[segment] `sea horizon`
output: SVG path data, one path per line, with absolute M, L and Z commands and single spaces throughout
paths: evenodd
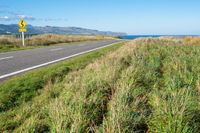
M 125 39 L 130 39 L 130 40 L 139 38 L 150 37 L 154 38 L 158 37 L 167 36 L 180 37 L 193 36 L 200 36 L 200 35 L 123 35 L 125 36 L 120 36 L 120 38 Z

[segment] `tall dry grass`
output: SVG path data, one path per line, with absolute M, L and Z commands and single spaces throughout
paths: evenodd
M 102 36 L 98 36 L 82 35 L 61 35 L 51 34 L 47 34 L 45 35 L 40 35 L 34 36 L 30 38 L 26 39 L 26 40 L 28 44 L 28 45 L 32 46 L 37 45 L 42 45 L 42 46 L 61 43 L 69 43 L 73 42 L 90 41 L 103 40 L 110 39 L 114 39 L 111 37 Z
M 10 44 L 17 45 L 19 43 L 20 39 L 18 39 L 12 36 L 0 36 L 0 45 L 5 45 Z
M 185 41 L 187 41 L 185 42 L 191 44 L 195 45 L 199 45 L 200 43 L 200 37 L 196 37 L 188 36 L 189 37 L 185 37 L 184 40 Z
M 42 35 L 36 35 L 29 38 L 26 38 L 25 41 L 27 46 L 45 46 L 53 44 L 64 43 L 78 42 L 83 41 L 92 41 L 101 40 L 110 39 L 114 39 L 113 37 L 105 36 L 101 36 L 83 35 L 67 35 L 49 34 L 44 34 Z M 9 44 L 21 46 L 21 39 L 13 37 L 14 36 L 1 36 L 0 39 L 0 44 L 3 45 Z

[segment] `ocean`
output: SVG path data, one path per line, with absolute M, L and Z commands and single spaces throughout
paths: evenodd
M 128 35 L 126 36 L 120 36 L 120 38 L 125 39 L 131 40 L 139 38 L 150 37 L 155 37 L 168 36 L 180 37 L 189 36 L 198 36 L 196 35 Z
M 150 37 L 160 37 L 162 35 L 127 35 L 125 36 L 120 36 L 120 38 L 125 39 L 131 40 L 139 38 Z

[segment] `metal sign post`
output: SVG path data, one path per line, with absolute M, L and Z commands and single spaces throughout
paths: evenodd
M 22 34 L 22 45 L 25 46 L 25 43 L 24 32 L 27 32 L 27 29 L 24 27 L 26 27 L 26 23 L 23 19 L 21 20 L 20 21 L 18 24 L 20 28 L 19 27 L 19 32 L 23 33 Z
M 24 36 L 24 32 L 22 32 L 22 45 L 25 46 Z

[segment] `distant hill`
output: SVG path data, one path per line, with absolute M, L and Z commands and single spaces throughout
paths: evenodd
M 45 27 L 37 26 L 27 25 L 28 34 L 42 34 L 46 33 L 63 34 L 84 34 L 101 35 L 106 35 L 117 36 L 121 36 L 126 35 L 126 33 L 118 32 L 104 31 L 100 31 L 96 30 L 88 29 L 77 27 L 62 27 L 46 26 Z M 5 33 L 17 34 L 18 32 L 18 26 L 17 24 L 13 24 L 9 25 L 0 24 L 0 34 L 7 34 Z

